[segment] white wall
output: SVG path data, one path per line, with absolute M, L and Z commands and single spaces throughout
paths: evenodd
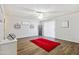
M 17 41 L 13 41 L 13 39 L 10 43 L 10 41 L 6 39 L 4 40 L 5 33 L 4 35 L 5 31 L 4 26 L 5 28 L 4 24 L 5 26 L 4 20 L 4 16 L 5 16 L 3 12 L 3 9 L 0 8 L 0 55 L 14 55 L 12 54 L 16 55 L 17 53 L 16 49 L 17 51 Z M 3 7 L 1 4 L 0 7 L 4 8 Z M 9 23 L 9 25 L 10 25 L 10 24 Z M 7 28 L 7 27 L 6 26 L 6 28 Z
M 20 19 L 16 18 L 18 19 L 10 17 L 8 19 L 7 30 L 8 28 L 7 33 L 8 36 L 8 33 L 14 33 L 18 39 L 19 38 L 20 38 L 32 36 L 38 36 L 38 22 L 32 21 L 27 21 L 27 19 L 23 20 L 25 19 Z M 16 29 L 14 28 L 14 24 L 16 24 L 17 23 L 21 24 L 21 28 L 20 29 Z M 24 24 L 23 23 L 23 22 L 28 22 L 29 24 L 33 24 L 34 26 L 33 30 L 32 28 L 31 30 L 30 27 L 28 25 Z
M 70 24 L 71 31 L 69 32 L 72 34 L 69 34 L 73 37 L 69 37 L 74 41 L 79 42 L 79 13 L 77 13 L 70 16 L 71 17 Z
M 56 38 L 64 39 L 68 40 L 66 39 L 69 39 L 70 34 L 69 36 L 70 32 L 69 34 L 70 31 L 69 30 L 71 29 L 62 27 L 62 23 L 66 20 L 66 17 L 64 16 L 60 17 L 59 17 L 55 19 L 56 21 Z M 68 17 L 67 18 L 69 21 Z
M 2 15 L 1 8 L 0 8 L 0 41 L 4 39 L 4 22 L 3 22 L 3 15 Z M 1 6 L 0 6 L 1 7 Z
M 75 13 L 71 15 L 62 16 L 55 19 L 56 21 L 56 38 L 63 39 L 61 40 L 66 40 L 74 42 L 78 42 L 79 44 L 79 25 L 78 27 L 79 23 L 79 13 Z M 62 23 L 66 20 L 69 20 L 69 28 L 66 28 L 62 27 Z
M 14 6 L 10 5 L 12 6 L 8 5 L 3 6 L 5 7 L 5 19 L 6 17 L 5 23 L 6 21 L 5 26 L 6 27 L 5 30 L 6 34 L 5 34 L 7 38 L 7 35 L 10 33 L 14 33 L 15 34 L 17 38 L 27 37 L 32 36 L 38 36 L 38 26 L 37 28 L 38 24 L 38 21 L 35 17 L 34 19 L 34 14 L 32 13 L 27 13 L 29 12 L 25 10 L 27 9 L 22 8 L 24 7 L 20 8 L 15 6 L 14 4 Z M 27 22 L 34 25 L 34 29 L 30 29 L 27 25 L 24 25 L 21 23 L 26 22 Z M 17 24 L 15 23 L 20 23 L 21 25 L 21 29 L 16 29 L 14 28 L 14 24 Z
M 47 22 L 43 22 L 43 36 L 55 38 L 55 21 L 49 21 Z
M 34 36 L 38 35 L 38 31 L 37 28 L 38 30 L 37 26 L 39 26 L 35 24 L 38 24 L 37 19 L 38 21 L 37 17 L 36 19 L 34 13 L 29 13 L 25 10 L 27 9 L 21 8 L 17 8 L 16 10 L 15 6 L 13 7 L 9 5 L 8 8 L 5 8 L 5 11 L 7 11 L 6 14 L 6 33 L 9 34 L 7 33 L 11 32 L 15 33 L 17 37 L 31 36 L 34 35 Z M 78 26 L 79 22 L 78 24 L 79 20 L 79 15 L 78 17 L 79 13 L 75 13 L 71 15 L 69 15 L 61 16 L 54 19 L 50 19 L 53 20 L 57 21 L 56 22 L 56 26 L 55 30 L 56 38 L 60 38 L 60 39 L 72 41 L 77 42 L 79 42 L 79 35 L 78 37 L 79 33 L 79 27 Z M 34 23 L 35 25 L 35 29 L 30 31 L 30 29 L 27 30 L 29 31 L 25 30 L 28 29 L 24 27 L 24 28 L 17 30 L 13 28 L 14 23 L 19 22 L 19 23 L 22 22 L 27 22 L 28 21 L 31 20 L 30 23 Z M 70 25 L 69 28 L 63 28 L 62 25 L 61 25 L 64 20 L 69 20 Z M 48 24 L 46 28 L 47 30 L 45 31 L 51 31 L 53 32 L 51 29 L 49 29 L 51 30 L 47 29 L 48 26 L 50 28 L 51 27 L 51 23 L 49 26 Z M 47 32 L 44 34 L 47 36 L 50 34 L 47 34 Z M 51 34 L 49 35 L 52 36 Z M 52 32 L 48 32 L 50 33 Z

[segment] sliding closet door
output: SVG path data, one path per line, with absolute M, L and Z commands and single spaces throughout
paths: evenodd
M 49 22 L 44 22 L 43 25 L 43 36 L 50 37 L 56 38 L 55 37 L 55 21 L 47 21 Z

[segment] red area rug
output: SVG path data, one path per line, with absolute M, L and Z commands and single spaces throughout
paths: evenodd
M 49 52 L 55 48 L 59 45 L 60 45 L 60 43 L 48 40 L 49 39 L 41 38 L 37 38 L 33 40 L 30 41 L 32 42 L 38 46 L 42 48 L 48 52 Z

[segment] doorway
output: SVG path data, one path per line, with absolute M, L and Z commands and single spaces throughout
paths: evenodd
M 43 27 L 42 22 L 39 22 L 38 29 L 38 36 L 43 36 Z
M 38 28 L 38 36 L 43 36 L 48 37 L 55 38 L 55 21 L 49 21 L 45 22 L 40 22 Z

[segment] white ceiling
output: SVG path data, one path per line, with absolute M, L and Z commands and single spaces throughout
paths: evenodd
M 53 17 L 54 17 L 62 14 L 76 11 L 79 11 L 79 5 L 77 4 L 20 4 L 16 5 L 4 5 L 5 7 L 5 12 L 7 9 L 7 15 L 13 15 L 11 16 L 16 15 L 20 17 L 22 17 L 28 19 L 26 18 L 33 19 L 31 18 L 38 19 L 36 17 L 36 13 L 40 13 L 40 12 L 44 13 L 44 17 L 46 18 L 50 17 L 48 18 Z
M 16 7 L 21 7 L 30 9 L 35 10 L 40 10 L 53 11 L 61 11 L 65 10 L 63 11 L 70 10 L 79 10 L 79 5 L 77 4 L 20 4 L 16 5 L 9 5 L 7 6 Z

